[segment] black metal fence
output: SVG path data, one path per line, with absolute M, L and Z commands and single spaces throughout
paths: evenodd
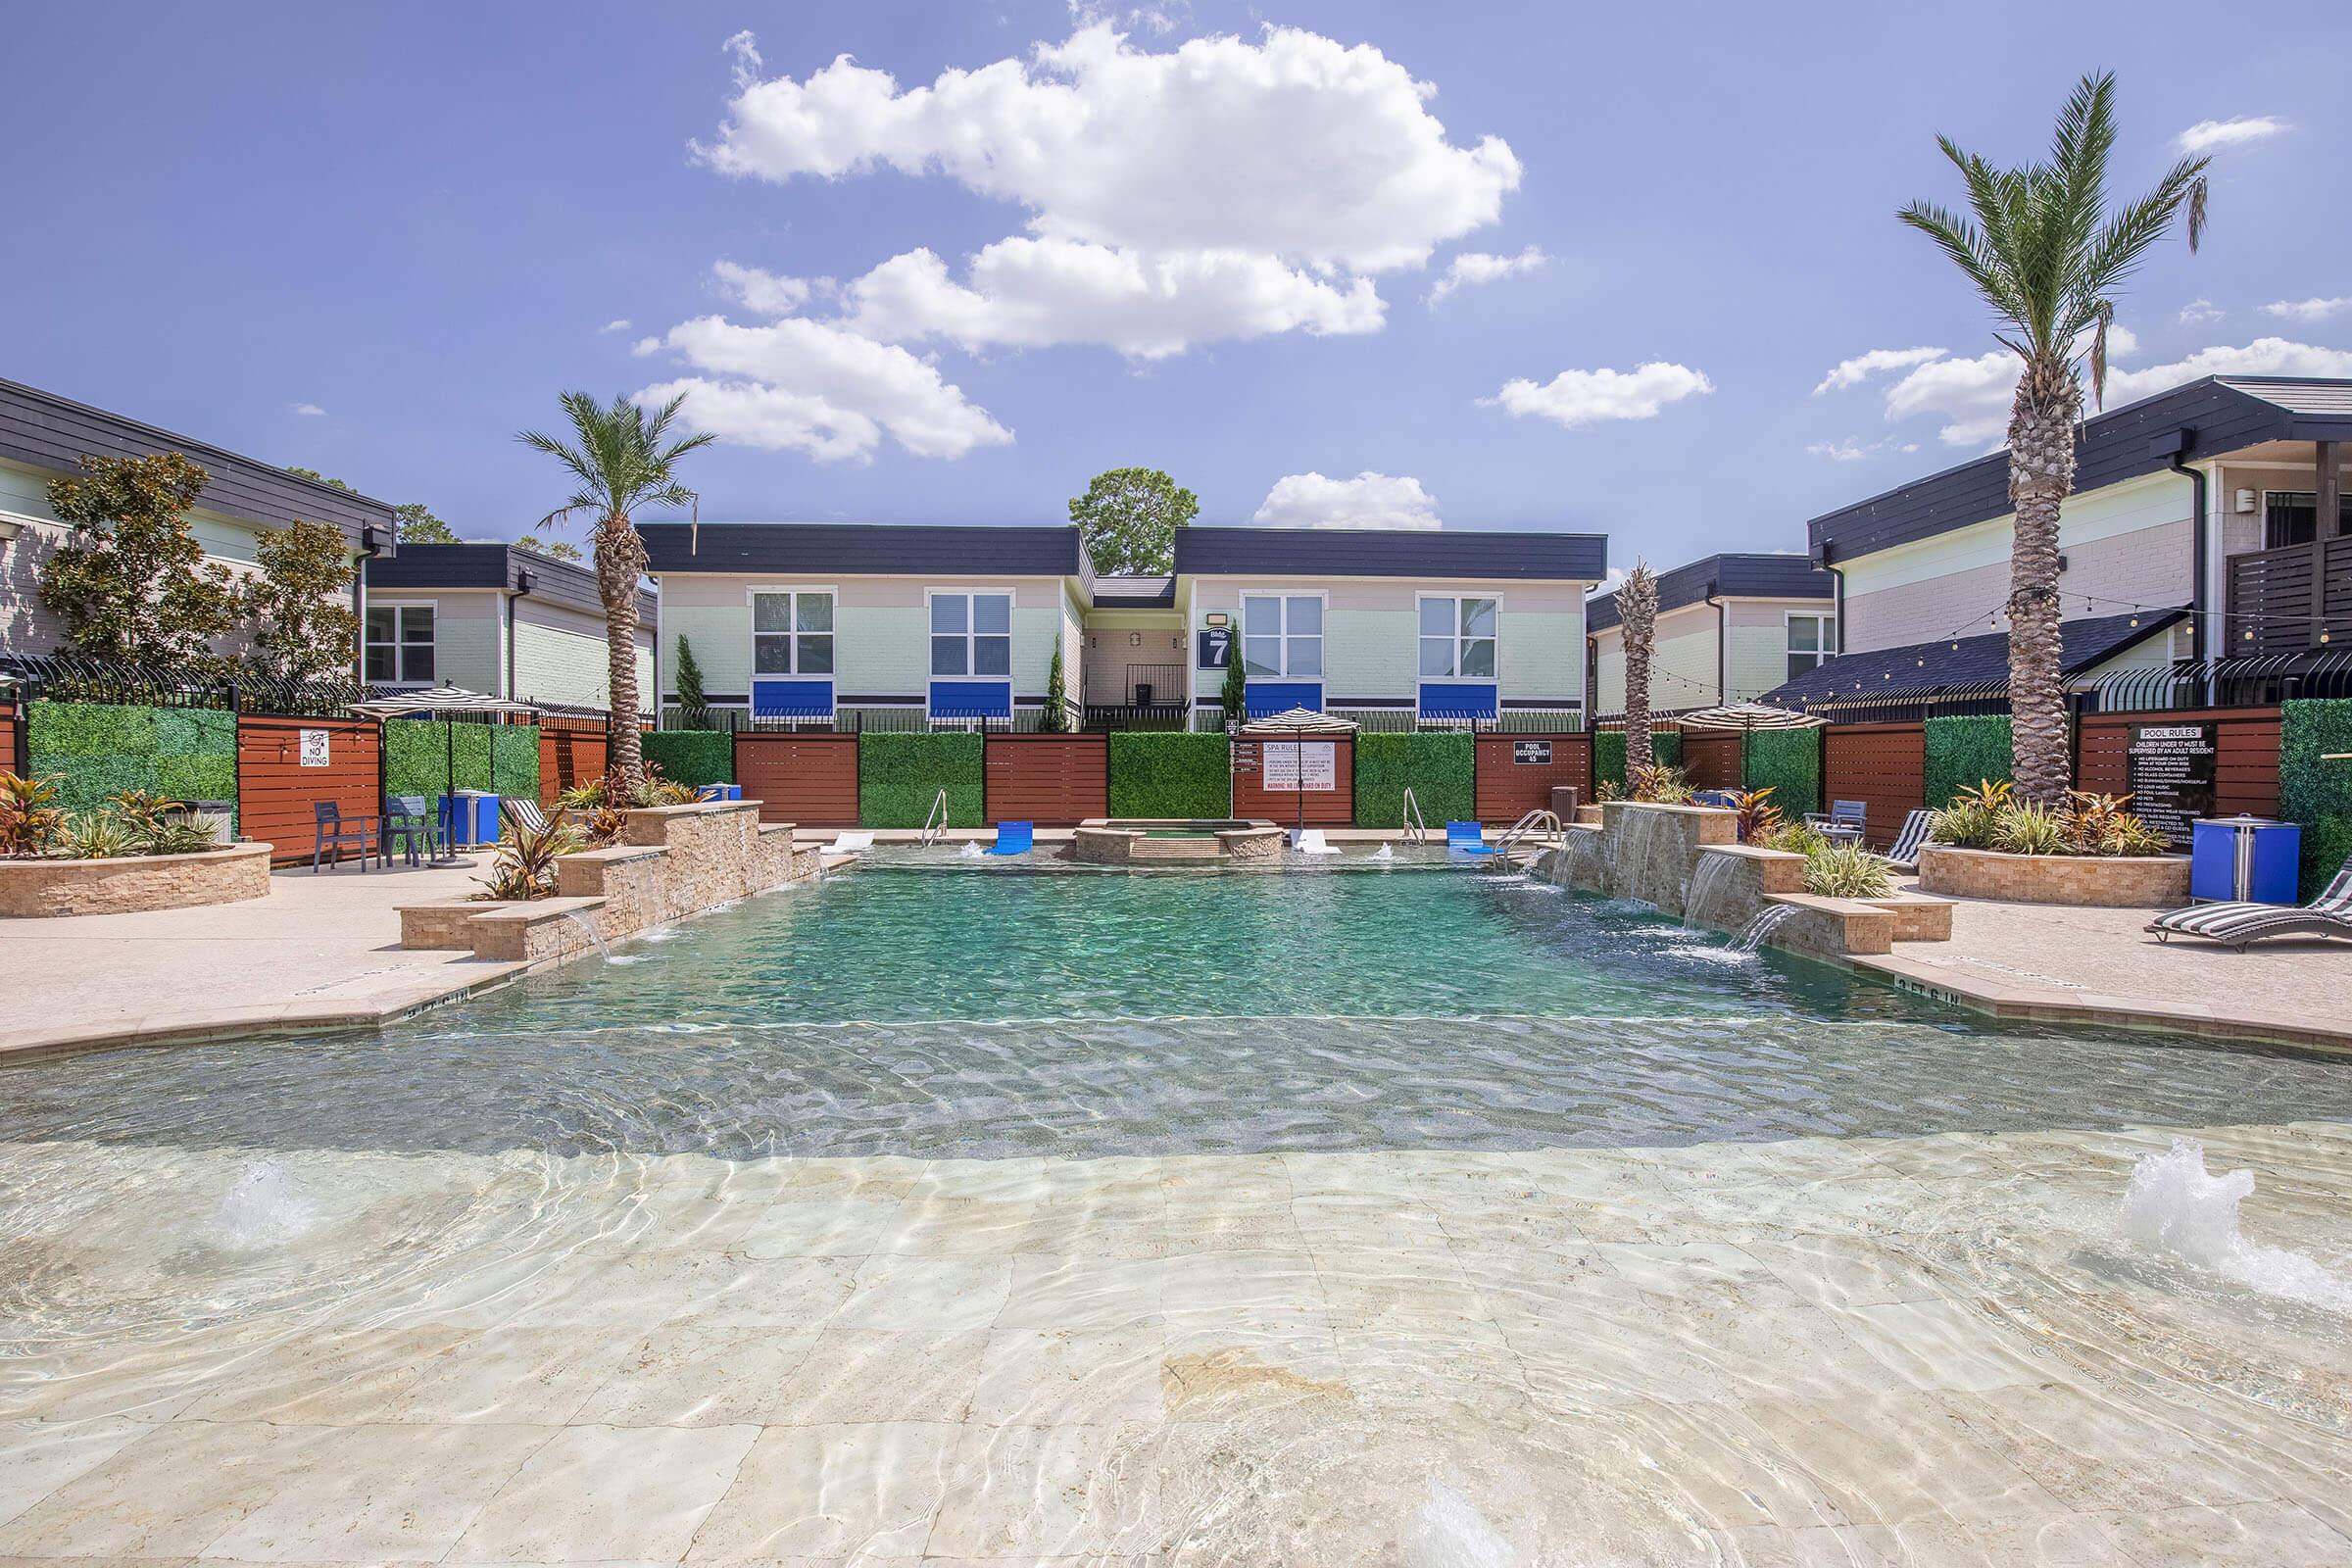
M 349 706 L 379 694 L 376 689 L 346 680 L 288 680 L 247 671 L 186 668 L 63 652 L 47 655 L 0 654 L 0 673 L 21 702 L 48 701 L 318 716 L 350 716 Z

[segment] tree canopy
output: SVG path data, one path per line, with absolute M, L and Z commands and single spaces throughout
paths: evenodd
M 176 452 L 132 458 L 83 457 L 80 475 L 51 481 L 46 490 L 52 512 L 73 529 L 41 566 L 40 600 L 61 620 L 73 649 L 91 656 L 201 669 L 225 665 L 213 645 L 237 625 L 237 589 L 228 566 L 209 560 L 184 516 L 210 478 L 206 469 Z
M 1085 494 L 1068 501 L 1069 517 L 1078 527 L 1096 570 L 1104 574 L 1166 574 L 1174 569 L 1174 530 L 1190 523 L 1199 512 L 1198 499 L 1161 469 L 1123 467 L 1103 471 L 1093 478 Z

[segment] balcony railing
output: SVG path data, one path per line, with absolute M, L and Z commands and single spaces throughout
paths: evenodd
M 2231 556 L 2228 562 L 2226 656 L 2236 657 L 2300 653 L 2327 644 L 2352 646 L 2352 536 L 2340 535 L 2300 544 Z

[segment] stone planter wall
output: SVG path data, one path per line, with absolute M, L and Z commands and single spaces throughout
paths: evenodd
M 1931 894 L 2010 902 L 2085 906 L 2170 908 L 2188 903 L 2190 866 L 2188 857 L 2106 857 L 2026 856 L 1929 844 L 1921 853 L 1920 887 Z
M 247 901 L 269 896 L 270 844 L 253 842 L 197 854 L 73 860 L 0 860 L 0 919 L 137 912 Z

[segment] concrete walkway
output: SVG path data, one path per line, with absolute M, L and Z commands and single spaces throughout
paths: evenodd
M 141 913 L 0 921 L 0 1054 L 130 1042 L 151 1036 L 373 1023 L 454 994 L 509 978 L 523 965 L 478 961 L 464 954 L 400 950 L 397 906 L 464 898 L 480 890 L 474 878 L 488 863 L 486 854 L 441 867 L 381 866 L 363 874 L 352 864 L 314 873 L 306 866 L 274 873 L 270 897 L 245 903 Z
M 2255 944 L 2241 955 L 2209 941 L 2180 937 L 2162 944 L 2144 930 L 2152 912 L 1957 899 L 1950 943 L 1896 943 L 1890 956 L 1856 956 L 1851 963 L 2006 1016 L 2183 1029 L 2210 1038 L 2263 1039 L 2337 1051 L 2352 1049 L 2352 940 L 2288 939 Z

